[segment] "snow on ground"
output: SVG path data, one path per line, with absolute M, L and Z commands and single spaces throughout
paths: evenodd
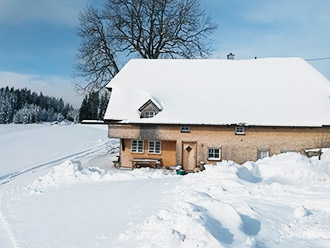
M 186 175 L 181 183 L 176 186 L 172 193 L 174 198 L 172 207 L 163 209 L 147 218 L 144 222 L 128 230 L 119 237 L 122 241 L 138 244 L 137 247 L 330 247 L 330 162 L 305 158 L 297 153 L 279 155 L 256 162 L 249 162 L 241 166 L 231 162 L 223 162 L 215 166 L 209 165 L 203 173 Z M 154 230 L 159 230 L 155 235 Z
M 0 125 L 0 145 L 5 149 L 0 151 L 1 164 L 0 185 L 0 247 L 116 247 L 117 237 L 120 233 L 125 231 L 129 225 L 134 225 L 141 222 L 150 215 L 169 204 L 163 192 L 167 191 L 169 186 L 182 179 L 166 171 L 145 169 L 132 171 L 128 170 L 118 170 L 112 167 L 111 161 L 116 157 L 112 153 L 118 145 L 118 141 L 107 138 L 107 126 L 85 125 Z M 22 157 L 10 157 L 5 154 L 9 151 L 22 152 Z M 29 145 L 20 144 L 21 140 L 25 144 L 29 141 Z M 57 155 L 51 156 L 56 151 Z M 40 152 L 36 154 L 39 148 Z
M 115 146 L 117 141 L 106 139 L 106 129 L 98 129 L 93 126 L 70 125 L 72 129 L 67 126 L 28 125 L 24 126 L 6 125 L 0 127 L 0 146 L 10 150 L 3 142 L 8 130 L 12 132 L 12 136 L 18 143 L 20 139 L 34 140 L 38 144 L 47 137 L 52 140 L 54 149 L 61 151 L 61 144 L 67 148 L 57 156 L 48 157 L 50 153 L 42 144 L 39 158 L 32 153 L 33 146 L 25 146 L 25 159 L 14 157 L 1 164 L 0 170 L 3 174 L 16 172 L 11 177 L 5 176 L 0 179 L 0 247 L 142 247 L 200 247 L 330 247 L 330 151 L 326 152 L 320 161 L 315 158 L 310 159 L 295 153 L 287 153 L 240 165 L 230 161 L 224 161 L 215 166 L 207 165 L 205 171 L 184 176 L 176 176 L 172 171 L 150 169 L 120 170 L 113 168 L 110 162 L 114 157 L 107 148 Z M 18 153 L 22 146 L 15 147 L 13 139 L 9 144 Z M 84 141 L 78 134 L 85 136 Z
M 117 247 L 117 237 L 130 226 L 141 222 L 152 213 L 166 206 L 166 199 L 163 192 L 167 190 L 168 185 L 173 184 L 177 179 L 172 176 L 159 178 L 161 171 L 154 171 L 146 170 L 134 172 L 126 171 L 119 173 L 112 172 L 104 174 L 102 170 L 98 171 L 93 171 L 89 169 L 82 169 L 79 165 L 65 162 L 52 170 L 49 173 L 36 179 L 32 184 L 9 191 L 3 196 L 2 212 L 4 213 L 5 221 L 11 232 L 17 247 Z M 152 178 L 158 178 L 158 180 L 152 180 Z
M 11 124 L 7 125 L 0 125 L 0 178 L 2 178 L 35 167 L 44 165 L 48 163 L 69 158 L 97 150 L 102 148 L 107 139 L 106 126 L 92 126 L 94 127 L 79 125 L 56 125 L 46 124 L 42 125 L 38 124 L 20 125 Z

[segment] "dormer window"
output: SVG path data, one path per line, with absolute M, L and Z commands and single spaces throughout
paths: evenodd
M 139 108 L 140 114 L 140 118 L 151 118 L 158 114 L 161 110 L 161 108 L 157 102 L 158 101 L 149 100 Z
M 145 111 L 143 114 L 143 118 L 151 118 L 155 116 L 155 111 Z

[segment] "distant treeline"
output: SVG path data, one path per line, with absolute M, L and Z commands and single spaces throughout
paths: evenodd
M 79 113 L 77 109 L 76 111 L 70 104 L 65 104 L 61 97 L 60 99 L 53 97 L 45 96 L 40 92 L 38 95 L 36 92 L 32 92 L 26 88 L 22 89 L 16 89 L 7 87 L 5 88 L 0 88 L 0 124 L 11 123 L 31 123 L 46 122 L 61 121 L 65 119 L 72 121 L 77 121 Z
M 79 119 L 80 121 L 85 120 L 103 120 L 104 116 L 110 96 L 109 92 L 106 90 L 98 92 L 93 91 L 86 95 L 85 96 L 79 111 Z

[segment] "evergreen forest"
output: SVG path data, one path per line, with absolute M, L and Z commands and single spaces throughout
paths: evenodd
M 109 99 L 110 97 L 110 93 L 106 90 L 102 90 L 104 91 L 93 91 L 86 95 L 85 96 L 82 102 L 79 112 L 79 121 L 86 120 L 103 120 L 106 110 Z
M 7 87 L 3 88 L 0 88 L 0 124 L 13 123 L 24 124 L 31 123 L 48 122 L 68 120 L 71 121 L 77 121 L 78 117 L 78 111 L 73 108 L 70 104 L 64 102 L 62 98 L 59 99 L 54 97 L 45 96 L 41 92 L 38 94 L 26 88 L 21 89 L 17 89 Z

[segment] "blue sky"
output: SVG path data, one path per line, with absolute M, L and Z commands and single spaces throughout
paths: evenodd
M 81 97 L 76 96 L 72 87 L 72 68 L 75 62 L 74 58 L 79 44 L 79 39 L 76 34 L 78 12 L 84 8 L 87 3 L 101 5 L 103 0 L 0 0 L 0 86 L 28 87 L 34 90 L 59 97 L 60 96 L 69 101 L 77 107 L 80 105 Z M 236 54 L 236 59 L 245 59 L 257 57 L 285 57 L 296 56 L 304 58 L 311 58 L 330 57 L 330 0 L 202 0 L 202 6 L 206 12 L 210 13 L 219 26 L 212 38 L 217 49 L 211 58 L 225 58 L 230 51 Z M 330 60 L 309 62 L 330 80 Z

